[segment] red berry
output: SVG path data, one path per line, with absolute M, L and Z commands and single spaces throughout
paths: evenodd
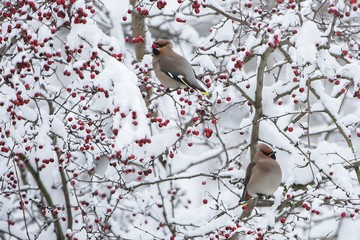
M 206 138 L 210 138 L 212 136 L 213 130 L 211 129 L 205 128 L 207 129 L 204 129 L 205 134 Z
M 118 129 L 113 129 L 113 132 L 116 137 L 118 134 Z

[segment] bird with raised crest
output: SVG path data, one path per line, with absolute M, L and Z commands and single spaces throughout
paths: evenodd
M 276 160 L 275 153 L 271 147 L 263 143 L 259 143 L 257 146 L 257 151 L 255 154 L 254 158 L 248 166 L 246 172 L 242 201 L 246 201 L 250 199 L 250 197 L 263 196 L 267 197 L 271 195 L 276 191 L 279 186 L 281 182 L 282 176 L 282 172 L 279 164 Z
M 154 71 L 156 76 L 164 87 L 173 89 L 182 88 L 188 87 L 199 91 L 203 94 L 208 94 L 208 92 L 200 83 L 200 81 L 196 77 L 195 73 L 189 61 L 185 58 L 177 53 L 173 51 L 173 45 L 170 40 L 163 39 L 159 39 L 153 43 L 152 47 L 153 57 L 152 63 Z

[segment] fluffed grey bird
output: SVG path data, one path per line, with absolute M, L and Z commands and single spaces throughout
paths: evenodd
M 244 189 L 242 197 L 242 201 L 250 200 L 250 197 L 261 196 L 270 196 L 276 191 L 279 186 L 281 182 L 282 176 L 282 172 L 280 166 L 276 160 L 275 152 L 273 151 L 271 147 L 263 143 L 259 143 L 257 147 L 257 151 L 253 159 L 247 168 L 246 173 L 245 180 Z
M 159 39 L 153 43 L 152 47 L 153 57 L 152 63 L 155 74 L 164 87 L 174 89 L 188 87 L 199 91 L 203 93 L 203 94 L 207 94 L 207 90 L 200 84 L 198 79 L 196 78 L 195 73 L 189 61 L 172 50 L 173 44 L 168 40 L 163 39 Z

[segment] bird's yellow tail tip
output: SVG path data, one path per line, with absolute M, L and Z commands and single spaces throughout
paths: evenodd
M 240 205 L 243 211 L 246 211 L 248 208 L 248 203 L 245 203 Z
M 201 92 L 201 94 L 207 96 L 205 95 L 209 95 L 209 93 L 207 92 Z

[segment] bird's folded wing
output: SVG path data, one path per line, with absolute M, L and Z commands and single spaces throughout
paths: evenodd
M 183 75 L 168 71 L 167 72 L 163 72 L 173 79 L 180 82 L 184 84 L 188 87 L 191 88 L 191 86 L 189 82 L 187 81 Z
M 172 58 L 168 57 L 164 57 L 160 59 L 160 70 L 166 74 L 173 79 L 180 82 L 189 87 L 195 89 L 199 90 L 203 92 L 207 92 L 206 91 L 197 81 L 194 70 L 192 69 L 191 65 L 188 61 L 177 54 L 173 54 Z
M 253 167 L 256 165 L 256 162 L 251 161 L 246 170 L 246 172 L 244 184 L 244 188 L 242 196 L 242 199 L 240 200 L 244 201 L 246 200 L 247 190 L 247 186 L 251 176 Z

